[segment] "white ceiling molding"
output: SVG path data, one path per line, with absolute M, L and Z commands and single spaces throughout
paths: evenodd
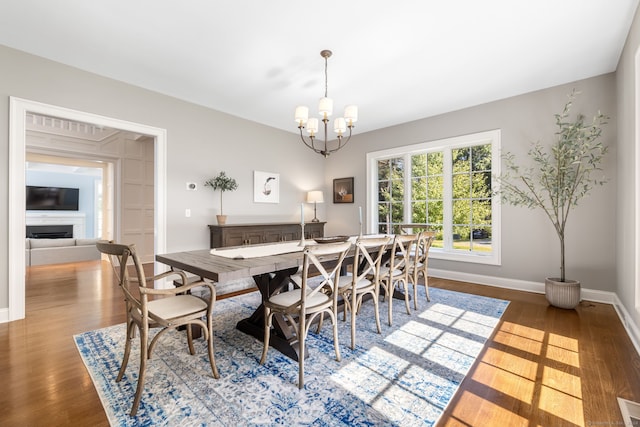
M 118 133 L 119 130 L 86 123 L 77 122 L 61 118 L 52 117 L 31 113 L 27 113 L 26 118 L 26 126 L 27 130 L 68 137 L 81 139 L 96 142 L 100 142 Z

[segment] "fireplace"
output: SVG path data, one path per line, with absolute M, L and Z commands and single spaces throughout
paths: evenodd
M 26 237 L 29 238 L 41 239 L 44 238 L 73 238 L 73 225 L 26 225 Z

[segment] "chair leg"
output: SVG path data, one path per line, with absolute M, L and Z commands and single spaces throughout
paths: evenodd
M 373 295 L 374 312 L 377 330 L 377 334 L 381 334 L 381 327 L 379 311 L 379 307 L 378 294 L 380 292 L 374 292 Z
M 270 337 L 271 321 L 271 310 L 265 306 L 264 311 L 265 314 L 264 327 L 263 352 L 260 361 L 261 366 L 266 360 L 267 354 L 269 346 Z
M 357 307 L 357 303 L 356 292 L 352 292 L 351 297 L 351 314 L 350 312 L 351 320 L 351 349 L 355 349 L 356 333 L 356 312 L 354 308 L 355 307 Z M 336 339 L 334 336 L 334 340 Z
M 347 294 L 343 294 L 343 321 L 346 321 L 347 308 L 348 304 L 349 295 Z
M 191 355 L 195 355 L 195 349 L 193 345 L 193 335 L 192 326 L 194 325 L 188 324 L 186 326 L 187 339 L 189 351 Z
M 135 332 L 135 324 L 132 322 L 128 322 L 127 327 L 126 335 L 125 348 L 123 359 L 120 370 L 116 379 L 116 382 L 120 382 L 125 372 L 130 354 L 131 346 L 131 341 Z
M 392 314 L 393 292 L 394 290 L 392 281 L 391 278 L 388 284 L 387 291 L 385 294 L 385 298 L 387 299 L 388 303 L 388 322 L 389 326 L 392 326 Z
M 323 323 L 324 317 L 324 313 L 320 313 L 320 316 L 318 324 L 316 331 L 317 334 L 319 334 L 321 330 Z
M 429 289 L 427 272 L 425 271 L 423 274 L 424 279 L 425 287 L 427 302 L 430 302 L 430 298 Z
M 410 315 L 411 313 L 410 306 L 409 297 L 408 279 L 401 279 L 401 281 L 403 285 L 405 300 L 405 305 L 407 314 Z
M 413 273 L 413 291 L 414 305 L 414 309 L 418 311 L 417 295 L 418 281 L 419 275 L 416 269 Z
M 130 413 L 131 416 L 135 416 L 137 412 L 141 399 L 142 392 L 144 387 L 145 373 L 148 356 L 148 350 L 147 346 L 148 336 L 148 331 L 144 327 L 140 331 L 140 346 L 141 350 L 140 355 L 140 365 L 137 386 L 133 404 Z
M 213 335 L 212 320 L 211 316 L 208 316 L 207 323 L 207 331 L 203 332 L 207 334 L 207 341 L 208 351 L 210 363 L 212 370 L 213 375 L 215 379 L 219 379 L 220 376 L 216 366 L 215 359 L 213 343 Z
M 298 386 L 301 390 L 304 386 L 304 357 L 306 333 L 306 314 L 302 313 L 301 312 L 297 329 L 299 349 L 298 355 L 299 367 L 299 375 Z
M 336 356 L 336 361 L 341 361 L 341 356 L 339 346 L 338 332 L 337 317 L 333 312 L 330 312 L 330 316 L 332 320 L 333 328 L 334 347 Z

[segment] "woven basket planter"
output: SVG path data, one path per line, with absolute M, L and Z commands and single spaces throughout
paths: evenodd
M 545 293 L 547 301 L 553 306 L 565 309 L 573 309 L 580 303 L 581 295 L 580 281 L 568 280 L 562 283 L 559 278 L 545 278 Z

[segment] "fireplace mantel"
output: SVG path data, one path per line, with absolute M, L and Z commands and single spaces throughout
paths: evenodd
M 53 212 L 49 211 L 45 212 L 27 211 L 26 214 L 26 225 L 73 225 L 73 237 L 77 239 L 85 238 L 85 223 L 86 221 L 85 214 L 81 212 L 67 212 L 69 211 Z

